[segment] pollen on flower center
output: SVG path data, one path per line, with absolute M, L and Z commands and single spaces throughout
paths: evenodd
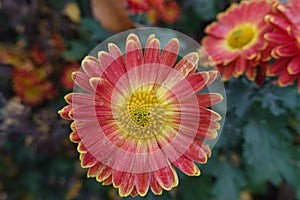
M 145 92 L 135 92 L 131 97 L 128 103 L 128 111 L 132 120 L 138 125 L 143 127 L 149 125 L 150 123 L 151 108 L 156 104 L 158 103 L 158 101 L 154 94 L 149 93 Z
M 250 25 L 243 25 L 236 28 L 231 32 L 227 38 L 227 42 L 229 46 L 233 49 L 241 49 L 245 47 L 251 43 L 255 37 L 256 33 L 254 27 Z
M 156 97 L 155 91 L 151 90 L 151 91 L 147 90 L 145 91 L 140 89 L 132 93 L 126 104 L 120 107 L 118 114 L 118 118 L 117 122 L 119 127 L 120 127 L 124 134 L 132 136 L 139 138 L 147 138 L 155 135 L 159 133 L 162 128 L 163 128 L 168 117 L 166 114 L 167 106 L 162 104 L 160 99 Z

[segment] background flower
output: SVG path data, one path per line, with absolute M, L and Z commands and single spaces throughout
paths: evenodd
M 218 67 L 222 74 L 223 80 L 229 80 L 232 76 L 237 77 L 245 73 L 248 79 L 253 80 L 255 79 L 257 72 L 257 66 L 262 62 L 267 62 L 270 58 L 270 50 L 267 43 L 263 38 L 266 32 L 270 31 L 270 27 L 264 22 L 264 16 L 271 11 L 271 3 L 264 1 L 243 1 L 239 4 L 233 4 L 223 13 L 218 14 L 217 18 L 217 22 L 214 22 L 207 27 L 206 27 L 205 31 L 208 35 L 203 38 L 202 42 L 203 46 L 208 53 L 212 60 Z
M 271 43 L 275 46 L 272 51 L 272 56 L 276 59 L 275 63 L 268 68 L 267 74 L 270 76 L 280 75 L 277 82 L 279 86 L 286 86 L 292 83 L 296 80 L 298 80 L 298 90 L 300 93 L 300 39 L 299 41 L 300 33 L 300 29 L 299 25 L 300 17 L 300 7 L 299 5 L 300 1 L 296 0 L 292 0 L 287 4 L 279 2 L 273 5 L 274 12 L 266 17 L 266 21 L 273 27 L 273 31 L 265 35 L 265 39 Z

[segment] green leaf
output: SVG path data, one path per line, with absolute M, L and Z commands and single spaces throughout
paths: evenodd
M 217 14 L 218 11 L 217 6 L 218 2 L 215 0 L 193 0 L 189 3 L 194 6 L 193 7 L 193 8 L 199 17 L 204 20 L 209 21 L 214 19 Z
M 262 106 L 263 108 L 267 108 L 276 116 L 277 116 L 284 113 L 285 111 L 286 110 L 282 108 L 279 104 L 279 97 L 278 97 L 272 93 L 270 92 L 268 92 L 263 96 L 262 101 Z
M 199 177 L 187 177 L 183 179 L 179 179 L 181 180 L 181 182 L 178 188 L 178 197 L 175 199 L 182 200 L 186 200 L 195 199 L 195 197 L 201 197 L 202 200 L 211 199 L 212 184 L 213 182 L 212 176 L 210 176 L 206 174 L 203 174 Z
M 228 163 L 222 163 L 216 168 L 217 180 L 214 186 L 213 193 L 215 196 L 216 200 L 226 200 L 239 199 L 239 196 L 241 188 L 245 185 L 245 180 L 242 171 L 238 168 Z
M 78 41 L 72 41 L 68 44 L 70 44 L 70 46 L 67 51 L 63 52 L 62 57 L 68 60 L 79 60 L 83 59 L 84 55 L 85 57 L 91 49 L 86 45 Z
M 253 102 L 254 99 L 250 97 L 254 88 L 254 87 L 253 83 L 247 81 L 243 81 L 243 79 L 233 79 L 228 83 L 227 88 L 227 100 L 228 108 L 229 110 L 233 110 L 235 114 L 239 117 L 240 117 L 244 116 Z
M 91 40 L 98 42 L 102 41 L 106 39 L 111 36 L 112 36 L 112 33 L 107 30 L 103 28 L 99 22 L 93 18 L 92 18 L 85 17 L 81 19 L 80 27 L 81 31 L 87 32 L 91 34 Z

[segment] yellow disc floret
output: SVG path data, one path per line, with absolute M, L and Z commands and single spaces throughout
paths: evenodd
M 154 136 L 159 133 L 170 120 L 169 111 L 171 106 L 163 104 L 164 101 L 158 97 L 155 90 L 148 90 L 138 89 L 130 95 L 126 103 L 118 108 L 117 114 L 117 118 L 116 122 L 124 134 L 135 137 L 140 138 L 146 138 Z
M 243 24 L 243 25 L 238 26 L 229 33 L 227 39 L 227 43 L 231 49 L 242 49 L 252 44 L 257 34 L 256 32 L 256 28 L 251 25 L 247 24 Z

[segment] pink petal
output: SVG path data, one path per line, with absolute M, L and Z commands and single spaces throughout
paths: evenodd
M 108 46 L 109 52 L 112 57 L 116 60 L 118 60 L 118 62 L 124 66 L 125 66 L 125 60 L 123 56 L 123 54 L 119 48 L 118 46 L 113 43 L 109 43 Z
M 90 77 L 86 74 L 82 72 L 76 71 L 78 72 L 73 72 L 72 74 L 72 78 L 76 84 L 77 85 L 81 88 L 87 91 L 88 92 L 93 93 L 93 89 L 90 85 L 89 83 L 89 79 Z
M 83 168 L 88 168 L 93 166 L 98 163 L 97 159 L 96 159 L 88 152 L 86 153 L 80 154 L 81 166 Z
M 283 71 L 285 72 L 281 73 L 277 81 L 279 86 L 282 87 L 284 87 L 288 85 L 293 83 L 296 78 L 298 78 L 298 75 L 292 75 L 287 72 L 287 71 Z
M 266 72 L 268 76 L 274 76 L 281 73 L 286 67 L 290 61 L 290 59 L 284 58 L 282 59 L 278 59 L 280 60 L 275 61 L 275 63 L 271 65 L 271 66 L 267 68 L 267 72 Z
M 125 197 L 129 195 L 133 191 L 134 187 L 134 178 L 133 174 L 127 173 L 125 174 L 127 174 L 124 179 L 122 183 L 119 188 L 119 194 L 121 197 Z
M 186 157 L 190 159 L 199 163 L 206 163 L 207 161 L 207 156 L 202 147 L 203 142 L 197 139 L 195 139 L 184 154 Z
M 170 165 L 158 170 L 153 172 L 155 178 L 158 183 L 163 189 L 167 190 L 171 190 L 173 187 L 178 185 L 178 178 L 176 172 L 172 166 Z
M 190 53 L 185 56 L 175 65 L 174 69 L 178 71 L 184 77 L 188 76 L 190 74 L 195 72 L 198 66 L 199 58 L 199 57 L 198 53 L 194 52 L 193 52 L 191 53 Z
M 126 67 L 128 72 L 130 69 L 141 65 L 143 61 L 142 49 L 140 43 L 140 42 L 137 36 L 133 34 L 130 34 L 127 39 L 126 44 Z
M 135 179 L 134 180 L 135 186 L 139 195 L 141 196 L 145 196 L 149 189 L 150 184 L 150 180 L 149 173 L 136 173 L 138 174 L 134 174 Z
M 113 170 L 109 167 L 107 166 L 103 166 L 102 170 L 99 172 L 96 178 L 97 181 L 100 182 L 101 182 L 106 179 L 110 176 L 111 176 Z
M 297 55 L 297 51 L 298 53 L 299 51 L 296 47 L 288 45 L 280 45 L 282 46 L 278 46 L 273 49 L 273 51 L 275 54 L 275 58 L 282 57 L 291 57 Z
M 91 56 L 86 56 L 83 60 L 81 65 L 84 72 L 91 77 L 96 77 L 101 75 L 103 71 L 103 69 L 99 63 L 97 59 Z
M 210 93 L 208 94 L 199 94 L 198 93 L 197 98 L 199 105 L 200 105 L 204 107 L 209 107 L 219 103 L 223 101 L 223 96 L 221 94 L 215 93 Z
M 233 75 L 233 74 L 235 67 L 235 62 L 233 62 L 225 66 L 221 65 L 219 65 L 217 66 L 220 71 L 220 72 L 222 75 L 222 80 L 224 81 L 228 81 Z
M 114 58 L 109 54 L 107 52 L 101 51 L 98 55 L 99 63 L 101 63 L 101 65 L 106 66 L 104 69 L 104 71 L 102 77 L 104 77 L 113 85 L 115 85 L 119 80 L 126 72 L 125 66 L 121 64 L 119 60 L 117 60 Z
M 266 21 L 283 30 L 283 31 L 287 31 L 285 32 L 289 33 L 291 32 L 291 28 L 289 23 L 286 22 L 278 16 L 274 15 L 267 15 L 265 18 Z
M 90 177 L 96 177 L 102 170 L 104 166 L 104 165 L 98 162 L 98 163 L 88 169 L 87 177 L 89 178 Z
M 287 71 L 290 73 L 288 74 L 295 75 L 300 73 L 300 56 L 295 56 L 289 63 L 287 67 Z
M 153 173 L 151 173 L 151 178 L 150 187 L 152 192 L 157 195 L 161 195 L 162 193 L 162 188 L 156 180 L 156 179 Z
M 250 66 L 249 68 L 249 65 L 246 69 L 245 74 L 248 79 L 252 81 L 254 81 L 257 73 L 257 68 L 256 67 L 252 67 Z
M 109 103 L 110 101 L 111 103 L 111 98 L 114 88 L 109 82 L 104 79 L 100 78 L 92 77 L 89 81 L 90 84 L 93 89 L 93 91 L 96 91 L 96 94 L 104 100 Z
M 174 162 L 173 163 L 176 167 L 186 174 L 190 176 L 198 176 L 200 175 L 200 171 L 198 167 L 194 164 L 194 162 L 187 158 L 183 155 Z
M 168 42 L 162 51 L 160 59 L 160 64 L 168 66 L 173 67 L 177 59 L 178 54 L 179 50 L 179 40 L 177 38 L 173 38 Z
M 208 34 L 218 38 L 222 38 L 226 37 L 227 34 L 229 30 L 229 27 L 223 24 L 219 24 L 215 22 L 213 22 L 213 23 L 209 25 L 205 28 L 205 32 Z
M 160 53 L 160 43 L 158 39 L 154 38 L 149 41 L 145 48 L 144 57 L 144 62 L 145 64 L 150 63 L 159 63 Z
M 72 106 L 70 105 L 65 106 L 62 110 L 58 111 L 58 112 L 63 119 L 69 120 L 73 120 L 73 118 L 70 114 L 72 109 Z
M 287 34 L 281 31 L 279 32 L 269 32 L 264 35 L 264 39 L 265 39 L 270 42 L 277 44 L 283 44 L 290 43 L 289 38 L 288 39 Z
M 246 60 L 242 55 L 240 56 L 239 56 L 235 62 L 235 66 L 234 75 L 235 77 L 239 77 L 242 73 L 243 74 L 246 68 Z
M 75 143 L 79 143 L 81 140 L 77 132 L 78 131 L 75 131 L 71 133 L 69 137 L 72 142 Z

